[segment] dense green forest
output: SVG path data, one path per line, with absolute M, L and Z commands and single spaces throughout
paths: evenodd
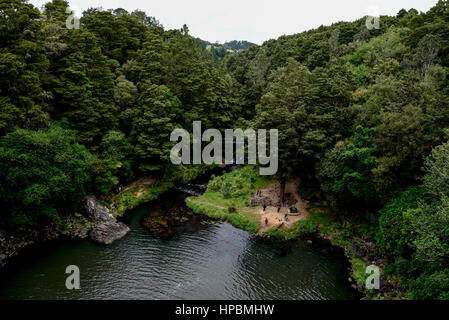
M 190 176 L 192 168 L 173 166 L 169 163 L 170 134 L 175 127 L 191 128 L 193 120 L 202 120 L 205 127 L 231 127 L 238 112 L 234 84 L 229 76 L 215 67 L 211 58 L 188 33 L 188 28 L 165 31 L 156 19 L 138 11 L 128 13 L 122 9 L 112 10 L 89 9 L 83 13 L 79 29 L 67 29 L 66 24 L 68 2 L 59 0 L 47 3 L 42 13 L 26 1 L 0 1 L 0 36 L 1 40 L 0 59 L 0 133 L 3 137 L 0 144 L 0 188 L 3 220 L 11 224 L 38 224 L 57 219 L 59 213 L 72 210 L 87 192 L 105 196 L 118 184 L 125 184 L 142 175 L 154 175 L 165 180 L 182 181 L 185 175 Z
M 223 64 L 239 85 L 239 100 L 243 116 L 256 128 L 280 128 L 279 142 L 280 178 L 293 174 L 302 177 L 302 189 L 319 190 L 323 203 L 338 212 L 342 221 L 355 221 L 354 234 L 374 241 L 391 262 L 388 271 L 399 276 L 409 297 L 417 299 L 449 299 L 449 142 L 449 77 L 449 2 L 440 0 L 428 13 L 419 13 L 415 10 L 401 10 L 396 17 L 380 17 L 380 29 L 367 30 L 364 18 L 351 23 L 342 22 L 295 35 L 281 37 L 235 55 L 226 56 Z
M 279 179 L 295 174 L 303 179 L 302 190 L 337 212 L 341 221 L 356 221 L 361 227 L 353 232 L 374 241 L 389 259 L 389 272 L 398 276 L 409 297 L 417 299 L 449 299 L 449 2 L 441 0 L 427 13 L 402 10 L 394 17 L 381 16 L 379 29 L 367 30 L 364 18 L 353 22 L 343 22 L 266 42 L 261 46 L 248 46 L 247 50 L 222 54 L 211 53 L 205 44 L 189 35 L 187 25 L 180 30 L 165 30 L 156 19 L 138 11 L 88 9 L 82 14 L 80 29 L 66 29 L 67 1 L 55 0 L 46 4 L 42 13 L 24 0 L 4 1 L 0 0 L 0 181 L 1 223 L 8 226 L 44 224 L 74 210 L 85 194 L 106 195 L 118 185 L 128 183 L 142 175 L 152 175 L 164 180 L 182 182 L 195 168 L 171 165 L 169 159 L 169 135 L 174 128 L 181 127 L 191 131 L 192 121 L 201 120 L 205 128 L 223 128 L 244 127 L 279 129 Z

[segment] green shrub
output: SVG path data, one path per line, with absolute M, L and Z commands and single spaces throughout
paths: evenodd
M 303 221 L 299 221 L 295 227 L 296 228 L 295 233 L 299 236 L 307 236 L 312 235 L 317 232 L 317 227 L 315 223 L 312 221 L 308 219 L 307 219 Z
M 170 165 L 165 168 L 162 180 L 168 182 L 176 184 L 184 184 L 189 182 L 208 172 L 208 170 L 212 169 L 217 166 L 214 164 L 210 165 L 203 164 L 199 165 Z
M 225 199 L 230 199 L 232 196 L 232 186 L 228 181 L 224 182 L 220 190 L 220 191 L 222 195 Z
M 421 300 L 433 300 L 440 299 L 449 300 L 449 269 L 445 269 L 445 270 L 431 274 L 432 275 L 424 274 L 420 275 L 418 279 L 411 282 L 410 288 L 414 299 Z
M 145 189 L 141 195 L 138 198 L 136 194 L 138 188 L 131 189 L 124 191 L 116 198 L 115 205 L 117 209 L 116 216 L 121 216 L 127 211 L 137 207 L 141 204 L 147 203 L 158 198 L 161 194 L 168 190 L 173 184 L 167 183 L 163 184 L 157 183 L 153 183 L 152 185 Z
M 410 254 L 410 248 L 414 239 L 414 234 L 412 228 L 411 221 L 408 221 L 406 212 L 411 209 L 416 209 L 418 206 L 419 200 L 424 198 L 425 193 L 423 187 L 412 187 L 402 192 L 382 209 L 380 210 L 379 229 L 377 236 L 377 243 L 383 252 L 395 256 Z
M 353 273 L 352 275 L 354 279 L 357 283 L 359 285 L 364 285 L 366 280 L 369 275 L 366 272 L 366 267 L 367 267 L 364 261 L 358 258 L 353 257 L 351 260 L 352 267 L 353 269 Z
M 89 184 L 93 173 L 93 163 L 97 160 L 85 147 L 77 143 L 73 133 L 56 125 L 52 125 L 47 130 L 34 131 L 18 129 L 1 138 L 0 143 L 0 202 L 4 208 L 2 214 L 6 214 L 11 224 L 22 225 L 22 224 L 35 225 L 51 221 L 60 222 L 60 212 L 65 211 L 75 210 L 83 196 L 88 193 Z
M 228 206 L 228 212 L 231 213 L 235 213 L 237 211 L 235 207 L 230 206 L 229 208 Z

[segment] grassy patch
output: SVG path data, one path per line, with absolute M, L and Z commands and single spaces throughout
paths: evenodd
M 300 238 L 306 237 L 315 234 L 317 231 L 317 226 L 315 222 L 311 219 L 307 219 L 305 220 L 301 220 L 294 223 L 291 228 L 285 229 L 278 229 L 272 228 L 263 234 L 273 237 L 289 239 Z
M 238 206 L 244 206 L 249 200 L 256 190 L 265 188 L 270 184 L 274 182 L 273 178 L 259 175 L 255 166 L 246 166 L 237 170 L 217 177 L 213 177 L 209 183 L 206 194 L 215 192 L 220 195 L 216 199 L 228 200 L 232 199 Z
M 352 265 L 353 273 L 352 275 L 357 284 L 363 286 L 368 276 L 369 275 L 364 272 L 366 272 L 366 268 L 367 266 L 365 262 L 358 258 L 354 257 L 350 259 L 350 261 Z
M 137 207 L 141 204 L 152 201 L 158 198 L 160 194 L 161 194 L 168 190 L 171 186 L 171 184 L 165 183 L 153 183 L 151 186 L 144 188 L 137 186 L 131 189 L 126 190 L 121 193 L 115 200 L 115 205 L 117 209 L 115 216 L 121 216 L 127 211 Z
M 221 176 L 212 178 L 205 193 L 199 197 L 191 197 L 186 199 L 186 203 L 195 213 L 205 215 L 213 218 L 227 221 L 236 227 L 252 232 L 257 232 L 260 227 L 260 220 L 257 214 L 257 208 L 249 208 L 249 202 L 251 197 L 255 192 L 256 189 L 263 189 L 273 182 L 272 178 L 260 176 L 257 172 L 255 166 L 246 166 L 233 172 L 227 173 Z
M 187 206 L 192 209 L 195 213 L 204 215 L 214 219 L 218 219 L 222 220 L 227 221 L 236 227 L 246 230 L 250 232 L 257 232 L 260 226 L 259 220 L 257 216 L 248 212 L 243 212 L 236 208 L 232 207 L 235 210 L 230 210 L 229 207 L 218 207 L 216 204 L 204 201 L 204 199 L 200 199 L 197 197 L 188 197 L 186 201 Z
M 337 236 L 337 228 L 338 224 L 335 223 L 331 214 L 324 212 L 316 212 L 318 213 L 313 213 L 305 220 L 301 220 L 294 223 L 291 228 L 278 230 L 274 229 L 269 230 L 264 234 L 271 236 L 289 239 L 300 238 L 306 237 L 312 235 L 316 233 L 321 233 L 335 237 Z
M 75 213 L 65 218 L 61 223 L 62 230 L 67 231 L 72 231 L 86 229 L 90 229 L 93 227 L 93 223 L 92 223 L 85 217 L 81 214 L 79 213 Z

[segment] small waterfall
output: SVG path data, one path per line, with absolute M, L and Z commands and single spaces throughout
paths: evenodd
M 199 196 L 203 194 L 206 190 L 207 186 L 207 184 L 199 184 L 193 183 L 189 183 L 182 186 L 176 187 L 176 190 L 180 191 L 191 196 Z

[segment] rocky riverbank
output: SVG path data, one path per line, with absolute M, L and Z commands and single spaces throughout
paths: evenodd
M 352 256 L 362 261 L 366 267 L 367 266 L 371 265 L 379 267 L 380 269 L 379 290 L 374 291 L 365 289 L 365 285 L 361 285 L 355 281 L 352 285 L 354 287 L 360 292 L 364 293 L 367 298 L 388 299 L 398 299 L 402 294 L 400 286 L 384 273 L 383 269 L 388 262 L 387 258 L 382 255 L 378 247 L 372 242 L 360 238 L 356 238 L 351 241 L 349 248 L 344 248 L 349 260 Z M 357 271 L 353 262 L 352 267 L 352 275 Z M 407 299 L 403 297 L 400 299 Z M 360 272 L 365 270 L 359 270 Z
M 26 248 L 52 241 L 59 240 L 66 240 L 75 241 L 89 238 L 93 241 L 102 244 L 110 244 L 124 237 L 130 230 L 125 224 L 119 222 L 110 214 L 109 210 L 96 199 L 92 197 L 85 197 L 81 205 L 81 214 L 75 214 L 66 218 L 62 223 L 58 224 L 54 223 L 40 228 L 21 227 L 11 231 L 5 230 L 0 230 L 0 266 L 4 267 L 9 261 L 17 256 Z

